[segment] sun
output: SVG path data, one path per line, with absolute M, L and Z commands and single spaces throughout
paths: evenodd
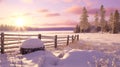
M 16 18 L 15 23 L 16 26 L 19 27 L 23 27 L 25 24 L 25 20 L 24 19 L 19 17 L 20 18 Z

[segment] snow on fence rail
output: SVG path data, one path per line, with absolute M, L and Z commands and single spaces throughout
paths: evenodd
M 69 35 L 65 36 L 53 35 L 55 36 L 51 35 L 53 36 L 49 35 L 43 35 L 39 34 L 37 35 L 23 34 L 11 34 L 1 33 L 0 36 L 1 41 L 0 46 L 0 51 L 2 54 L 7 53 L 13 52 L 17 50 L 15 49 L 19 49 L 20 45 L 23 41 L 32 37 L 32 38 L 36 38 L 36 37 L 43 41 L 45 46 L 45 48 L 56 48 L 60 46 L 61 45 L 66 45 L 66 46 L 75 41 L 75 40 L 79 40 L 79 35 Z

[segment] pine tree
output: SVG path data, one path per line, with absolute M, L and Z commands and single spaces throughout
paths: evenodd
M 114 23 L 113 19 L 114 21 L 114 16 L 112 12 L 110 15 L 109 22 L 110 33 L 111 31 L 112 33 L 113 21 Z
M 106 24 L 105 17 L 105 10 L 103 4 L 100 9 L 100 18 L 101 16 L 100 21 L 101 31 L 104 32 L 107 30 L 105 29 L 107 22 Z
M 117 9 L 114 14 L 114 18 L 112 26 L 112 33 L 118 33 L 119 31 L 119 13 Z
M 80 32 L 89 32 L 87 31 L 89 28 L 90 24 L 88 22 L 88 16 L 86 8 L 84 7 L 82 11 L 82 14 L 80 20 L 81 18 L 80 25 Z
M 99 20 L 98 13 L 97 11 L 95 15 L 95 20 L 94 22 L 96 29 L 99 25 Z
M 80 31 L 80 26 L 77 24 L 74 30 L 75 33 L 79 33 Z
M 119 15 L 119 25 L 118 23 L 119 27 L 119 33 L 120 31 L 120 12 Z

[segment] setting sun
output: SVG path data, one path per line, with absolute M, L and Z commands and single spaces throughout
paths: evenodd
M 15 20 L 16 26 L 20 27 L 24 26 L 25 22 L 26 21 L 22 18 L 18 18 Z

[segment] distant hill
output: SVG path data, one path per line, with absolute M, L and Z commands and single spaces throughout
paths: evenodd
M 26 27 L 26 30 L 31 31 L 73 31 L 74 28 L 72 27 L 63 27 L 51 28 L 32 28 L 28 27 L 27 29 Z
M 71 31 L 69 30 L 73 31 L 74 27 L 57 27 L 43 28 L 39 28 L 35 27 L 37 28 L 31 27 L 23 27 L 21 28 L 9 25 L 0 25 L 0 31 L 17 31 L 19 29 L 20 30 L 33 31 Z

